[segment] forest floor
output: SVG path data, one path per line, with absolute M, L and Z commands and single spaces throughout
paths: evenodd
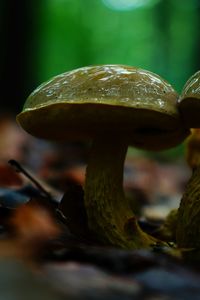
M 21 299 L 54 300 L 60 299 L 77 300 L 81 299 L 92 300 L 128 300 L 134 299 L 157 300 L 181 300 L 200 299 L 200 267 L 196 264 L 188 264 L 174 247 L 173 242 L 166 247 L 155 247 L 150 250 L 125 250 L 98 244 L 84 234 L 85 212 L 83 206 L 83 189 L 85 169 L 89 149 L 87 144 L 78 143 L 58 145 L 53 143 L 41 141 L 31 137 L 18 128 L 14 120 L 8 116 L 0 121 L 0 299 L 9 300 Z M 190 171 L 182 159 L 175 162 L 158 161 L 153 158 L 136 154 L 136 156 L 129 155 L 125 163 L 124 178 L 124 187 L 126 194 L 142 228 L 151 233 L 160 226 L 171 209 L 178 207 L 185 186 L 190 175 Z

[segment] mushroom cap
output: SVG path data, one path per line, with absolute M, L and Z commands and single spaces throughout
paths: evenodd
M 188 134 L 188 131 L 183 128 L 177 108 L 177 94 L 169 83 L 164 80 L 159 76 L 149 71 L 133 67 L 121 65 L 100 65 L 94 66 L 84 67 L 64 73 L 53 78 L 39 86 L 28 98 L 21 113 L 17 116 L 17 120 L 24 129 L 31 134 L 37 137 L 55 140 L 72 139 L 91 139 L 98 135 L 110 137 L 114 135 L 126 140 L 129 144 L 140 148 L 152 150 L 160 150 L 173 147 L 182 142 Z
M 178 100 L 178 108 L 179 110 L 184 123 L 187 128 L 200 128 L 200 71 L 198 71 L 190 77 L 187 81 L 184 86 L 180 97 Z

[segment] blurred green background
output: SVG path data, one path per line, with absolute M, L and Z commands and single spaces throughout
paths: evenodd
M 126 64 L 141 67 L 155 72 L 167 79 L 175 88 L 179 92 L 190 75 L 200 68 L 200 61 L 199 57 L 200 49 L 200 0 L 44 0 L 40 1 L 36 0 L 22 1 L 2 0 L 0 5 L 1 11 L 2 42 L 1 51 L 1 78 L 3 97 L 1 97 L 1 108 L 19 112 L 25 99 L 32 90 L 42 82 L 59 73 L 82 66 L 94 64 Z
M 170 82 L 179 93 L 188 78 L 200 68 L 200 61 L 199 57 L 200 49 L 200 0 L 41 0 L 21 0 L 17 1 L 9 0 L 1 0 L 0 5 L 2 35 L 1 42 L 1 102 L 0 107 L 1 111 L 8 111 L 15 114 L 20 111 L 26 98 L 39 84 L 53 76 L 66 71 L 86 65 L 99 64 L 125 64 L 139 67 L 150 70 L 160 75 Z

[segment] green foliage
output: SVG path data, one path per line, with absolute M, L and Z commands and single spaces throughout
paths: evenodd
M 38 3 L 39 13 L 39 23 L 37 37 L 37 42 L 35 52 L 36 61 L 33 65 L 37 73 L 35 76 L 38 84 L 57 74 L 76 68 L 88 65 L 101 64 L 124 64 L 141 67 L 152 71 L 162 76 L 172 84 L 176 90 L 180 93 L 186 81 L 199 67 L 199 60 L 198 56 L 199 48 L 199 0 L 167 0 L 147 1 L 150 5 L 145 5 L 126 10 L 117 10 L 105 5 L 106 0 L 45 0 Z M 183 148 L 182 146 L 160 154 L 161 159 L 176 157 L 183 154 Z
M 196 44 L 198 25 L 198 13 L 196 0 L 186 1 L 176 1 L 170 0 L 154 1 L 155 5 L 145 5 L 125 11 L 115 10 L 108 7 L 100 0 L 46 0 L 41 3 L 41 20 L 40 32 L 38 32 L 38 48 L 37 61 L 40 71 L 38 75 L 38 82 L 42 82 L 52 76 L 77 67 L 94 64 L 106 64 L 118 63 L 138 66 L 156 72 L 171 82 L 179 92 L 187 79 L 197 68 L 194 53 Z

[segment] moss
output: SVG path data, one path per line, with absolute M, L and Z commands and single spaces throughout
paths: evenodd
M 175 242 L 176 240 L 176 233 L 178 214 L 178 210 L 176 209 L 174 209 L 170 211 L 170 212 L 167 216 L 164 222 L 156 232 L 156 236 L 157 236 L 161 239 L 165 241 L 171 242 Z

